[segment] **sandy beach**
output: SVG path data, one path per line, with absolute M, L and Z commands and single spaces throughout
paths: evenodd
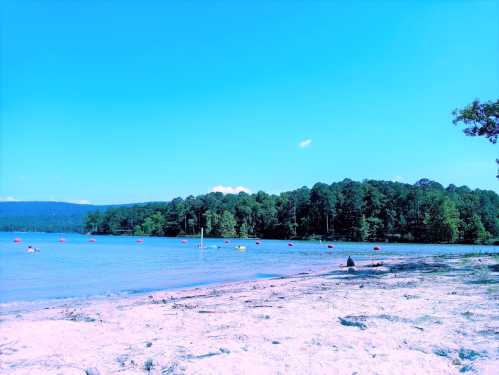
M 445 257 L 393 259 L 379 267 L 370 267 L 370 263 L 358 264 L 354 273 L 344 268 L 337 268 L 316 274 L 301 274 L 285 278 L 244 282 L 178 291 L 157 292 L 146 295 L 94 300 L 79 300 L 40 309 L 2 314 L 0 325 L 0 370 L 2 374 L 315 374 L 453 374 L 461 373 L 499 374 L 499 275 L 497 255 L 472 257 L 452 256 Z

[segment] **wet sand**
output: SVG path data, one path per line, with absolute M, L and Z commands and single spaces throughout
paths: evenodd
M 342 268 L 319 274 L 302 274 L 286 278 L 235 283 L 226 285 L 103 300 L 82 300 L 42 309 L 3 314 L 0 323 L 0 373 L 5 374 L 294 374 L 454 374 L 462 373 L 499 374 L 499 273 L 497 256 L 464 257 L 450 256 L 446 257 L 392 259 L 380 267 L 369 267 L 370 262 L 358 265 L 353 274 Z

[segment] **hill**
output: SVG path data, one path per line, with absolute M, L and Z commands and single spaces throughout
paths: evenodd
M 34 231 L 57 232 L 82 232 L 84 229 L 84 219 L 89 212 L 100 210 L 106 210 L 112 206 L 104 206 L 58 202 L 28 201 L 23 202 L 0 202 L 0 231 Z

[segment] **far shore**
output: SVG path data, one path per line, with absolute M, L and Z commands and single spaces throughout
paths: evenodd
M 232 242 L 243 241 L 286 241 L 291 242 L 296 241 L 329 243 L 333 244 L 340 243 L 358 243 L 374 245 L 454 245 L 485 247 L 497 247 L 499 244 L 499 238 L 493 238 L 483 242 L 477 243 L 467 241 L 441 242 L 428 242 L 390 239 L 368 240 L 364 241 L 338 237 L 331 238 L 331 237 L 316 236 L 296 237 L 291 238 L 287 237 L 260 237 L 256 236 L 240 237 L 227 237 L 204 235 L 204 239 L 216 241 L 228 241 Z M 43 231 L 29 230 L 25 231 L 15 230 L 0 230 L 0 233 L 10 233 L 14 236 L 17 234 L 21 235 L 26 234 L 72 235 L 91 236 L 98 238 L 101 237 L 112 237 L 149 238 L 157 239 L 161 238 L 196 241 L 199 241 L 200 233 L 188 234 L 182 234 L 170 236 L 166 235 L 136 234 L 124 232 L 119 234 L 113 233 L 105 233 L 78 231 L 63 232 L 59 231 Z
M 137 296 L 65 301 L 56 305 L 3 314 L 0 321 L 0 372 L 4 374 L 290 374 L 455 374 L 463 373 L 499 374 L 499 260 L 496 254 L 472 254 L 467 256 L 403 257 L 386 260 L 382 265 L 369 262 L 358 263 L 354 270 L 342 267 L 318 273 L 305 273 L 281 278 L 242 282 L 172 291 L 163 291 Z

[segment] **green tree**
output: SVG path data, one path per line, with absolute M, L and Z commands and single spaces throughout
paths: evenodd
M 358 228 L 358 232 L 355 236 L 355 239 L 358 240 L 363 241 L 367 241 L 369 238 L 370 230 L 369 225 L 364 215 L 362 215 L 359 222 Z
M 133 235 L 136 236 L 142 236 L 146 234 L 144 232 L 141 225 L 136 225 L 133 230 Z
M 206 235 L 211 237 L 256 236 L 264 238 L 308 238 L 318 235 L 323 237 L 347 240 L 376 241 L 382 240 L 424 242 L 484 242 L 489 238 L 499 238 L 499 196 L 495 192 L 450 185 L 446 188 L 434 181 L 422 178 L 414 184 L 372 180 L 359 182 L 346 179 L 329 185 L 320 183 L 309 189 L 305 187 L 273 196 L 262 192 L 254 194 L 231 194 L 211 193 L 186 199 L 176 198 L 169 202 L 142 204 L 133 206 L 113 207 L 101 213 L 95 212 L 88 214 L 85 222 L 87 231 L 95 231 L 99 234 L 129 234 L 163 236 L 174 236 L 184 233 L 196 234 L 204 226 Z M 11 222 L 7 222 L 0 217 L 0 228 L 17 228 Z M 37 228 L 39 224 L 26 221 L 21 228 Z
M 455 109 L 453 112 L 454 117 L 453 122 L 456 125 L 461 123 L 467 127 L 464 129 L 464 133 L 469 136 L 484 136 L 492 143 L 496 143 L 499 133 L 499 100 L 482 103 L 477 99 L 463 109 Z
M 459 217 L 459 213 L 454 202 L 452 202 L 448 197 L 437 197 L 433 198 L 428 212 L 426 212 L 424 222 L 427 226 L 427 240 L 434 242 L 442 242 L 453 243 L 458 239 L 460 222 Z
M 345 179 L 342 184 L 343 186 L 339 202 L 338 217 L 338 222 L 341 224 L 338 226 L 338 230 L 346 239 L 358 241 L 362 239 L 362 233 L 365 228 L 361 228 L 362 209 L 364 202 L 364 190 L 362 184 L 351 180 Z
M 271 196 L 261 191 L 256 194 L 255 199 L 256 204 L 255 211 L 255 231 L 258 236 L 269 237 L 274 237 L 276 232 L 275 228 L 278 223 L 278 211 L 276 205 L 276 196 Z
M 367 217 L 366 221 L 368 228 L 368 235 L 367 240 L 372 241 L 378 240 L 383 238 L 383 221 L 381 218 L 377 217 Z
M 98 233 L 99 231 L 99 227 L 101 226 L 103 218 L 99 210 L 94 212 L 91 212 L 87 215 L 85 223 L 85 231 L 93 233 Z
M 146 218 L 141 226 L 141 230 L 144 235 L 160 236 L 164 235 L 165 218 L 163 216 L 160 212 L 155 212 L 150 216 Z
M 454 117 L 453 122 L 455 125 L 462 124 L 466 126 L 464 133 L 469 136 L 485 136 L 491 143 L 496 144 L 499 133 L 499 100 L 482 103 L 477 99 L 463 109 L 455 109 L 453 112 Z M 499 164 L 499 159 L 496 159 L 496 163 Z M 496 177 L 499 178 L 499 169 Z
M 219 226 L 219 215 L 214 212 L 210 211 L 212 210 L 207 210 L 204 214 L 204 223 L 205 232 L 207 236 L 220 236 L 220 234 L 218 230 Z
M 483 243 L 489 238 L 490 234 L 486 231 L 484 226 L 479 216 L 474 214 L 469 222 L 465 225 L 465 229 L 464 240 L 470 243 Z
M 329 185 L 322 183 L 316 183 L 310 191 L 310 201 L 309 226 L 314 234 L 321 234 L 327 236 L 331 233 L 334 235 L 334 219 L 336 212 L 337 197 L 333 189 L 331 189 Z
M 235 225 L 236 227 L 236 221 L 233 214 L 231 212 L 227 211 L 223 211 L 223 212 L 220 218 L 219 224 L 219 228 L 220 236 L 226 238 L 232 238 L 236 236 Z
M 244 221 L 239 228 L 239 237 L 242 238 L 248 238 L 248 227 Z

